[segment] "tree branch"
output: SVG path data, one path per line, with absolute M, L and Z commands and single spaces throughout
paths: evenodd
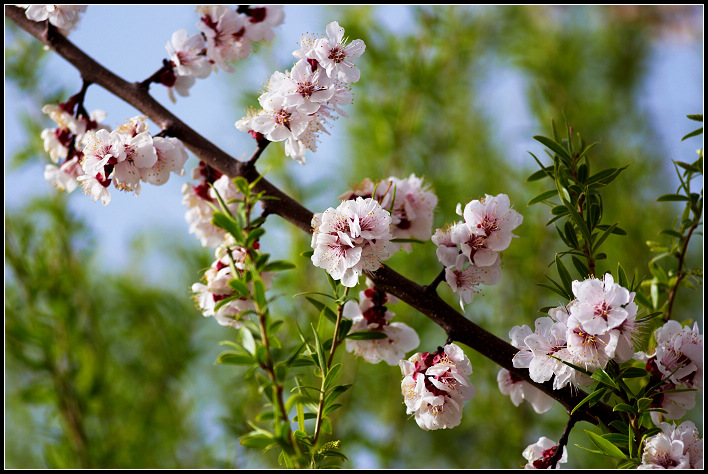
M 138 83 L 129 83 L 105 68 L 60 34 L 46 35 L 47 27 L 45 22 L 34 22 L 25 17 L 24 10 L 13 6 L 5 6 L 5 14 L 23 29 L 44 43 L 69 62 L 79 71 L 83 79 L 98 85 L 131 105 L 173 136 L 181 140 L 188 149 L 199 159 L 232 178 L 241 176 L 252 182 L 260 178 L 254 189 L 276 199 L 263 200 L 264 211 L 269 214 L 276 214 L 310 234 L 313 213 L 259 175 L 254 166 L 236 160 L 180 120 L 150 96 L 148 91 Z M 528 371 L 513 367 L 512 358 L 517 351 L 515 347 L 473 323 L 450 306 L 434 292 L 426 292 L 423 286 L 409 280 L 386 266 L 382 266 L 379 270 L 367 274 L 378 287 L 402 300 L 440 325 L 447 334 L 449 340 L 455 340 L 468 346 L 497 364 L 537 387 L 563 405 L 569 412 L 586 396 L 584 392 L 567 387 L 562 390 L 553 390 L 552 383 L 538 384 L 531 380 Z M 602 403 L 576 411 L 578 418 L 593 424 L 600 418 L 606 423 L 617 417 L 608 406 Z

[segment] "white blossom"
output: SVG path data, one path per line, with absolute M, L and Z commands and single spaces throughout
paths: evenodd
M 311 260 L 315 266 L 325 269 L 333 279 L 341 281 L 344 286 L 352 287 L 357 284 L 359 275 L 366 271 L 374 271 L 380 267 L 382 261 L 387 259 L 391 254 L 390 214 L 380 206 L 378 202 L 370 198 L 364 199 L 359 197 L 355 200 L 344 201 L 336 209 L 330 208 L 323 213 L 314 215 L 312 223 L 313 229 L 312 247 L 314 251 Z
M 529 462 L 523 467 L 526 469 L 549 469 L 551 466 L 551 458 L 557 453 L 558 445 L 552 440 L 543 436 L 539 438 L 538 442 L 528 446 L 522 453 L 523 457 Z M 560 468 L 558 464 L 567 462 L 567 452 L 564 446 L 563 452 L 556 465 L 556 469 Z
M 498 386 L 501 393 L 510 397 L 514 405 L 518 407 L 524 400 L 528 401 L 533 407 L 536 413 L 544 413 L 551 409 L 555 400 L 523 379 L 517 377 L 512 373 L 506 369 L 502 368 L 498 373 L 497 378 Z
M 379 339 L 356 340 L 346 339 L 346 350 L 357 356 L 364 358 L 369 363 L 378 363 L 383 360 L 388 364 L 394 366 L 398 365 L 400 360 L 404 358 L 406 353 L 418 347 L 420 341 L 416 331 L 403 323 L 390 321 L 394 315 L 385 305 L 388 299 L 386 293 L 372 286 L 366 290 L 360 293 L 360 304 L 350 300 L 344 305 L 343 316 L 352 320 L 351 333 L 362 331 L 372 331 L 384 333 L 387 337 Z
M 461 422 L 463 403 L 474 396 L 475 390 L 468 379 L 473 370 L 469 361 L 460 347 L 452 343 L 433 353 L 417 353 L 407 360 L 401 360 L 399 364 L 404 377 L 401 386 L 408 414 L 413 414 L 418 425 L 425 430 L 453 428 Z

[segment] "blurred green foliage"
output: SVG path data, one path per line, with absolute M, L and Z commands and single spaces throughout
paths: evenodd
M 528 135 L 550 135 L 550 120 L 567 121 L 589 142 L 600 142 L 591 153 L 599 169 L 630 166 L 603 194 L 608 223 L 618 221 L 629 237 L 611 236 L 604 245 L 608 260 L 598 264 L 598 272 L 615 271 L 617 263 L 643 277 L 652 254 L 644 244 L 675 219 L 677 208 L 653 200 L 676 189 L 665 177 L 670 157 L 662 156 L 638 97 L 655 32 L 675 19 L 650 5 L 631 14 L 619 7 L 470 7 L 409 7 L 411 19 L 402 32 L 389 29 L 375 7 L 338 7 L 331 12 L 352 39 L 363 38 L 368 48 L 357 64 L 363 72 L 347 119 L 337 123 L 349 131 L 339 159 L 330 158 L 326 170 L 319 169 L 308 187 L 298 183 L 276 143 L 259 162 L 270 168 L 267 176 L 315 212 L 337 204 L 336 196 L 365 178 L 424 176 L 439 196 L 435 227 L 456 221 L 455 206 L 486 194 L 507 193 L 525 220 L 504 257 L 502 280 L 468 304 L 467 317 L 505 340 L 513 325 L 532 324 L 539 308 L 557 303 L 556 295 L 539 287 L 561 245 L 544 206 L 526 207 L 526 202 L 546 189 L 525 179 L 537 168 L 531 157 L 519 152 L 496 124 L 518 120 L 517 111 L 488 103 L 488 84 L 509 73 L 520 82 L 533 123 Z M 63 467 L 169 468 L 182 467 L 277 467 L 275 456 L 242 451 L 235 440 L 249 429 L 245 422 L 260 408 L 259 393 L 243 380 L 244 372 L 229 366 L 213 367 L 219 341 L 232 333 L 199 316 L 185 291 L 197 272 L 210 264 L 208 255 L 165 244 L 165 251 L 183 262 L 184 280 L 169 289 L 156 287 L 133 274 L 113 273 L 91 260 L 90 231 L 67 212 L 65 200 L 54 197 L 6 216 L 6 468 Z M 460 427 L 427 433 L 406 417 L 400 390 L 400 369 L 382 364 L 372 366 L 345 353 L 337 358 L 346 365 L 340 380 L 355 386 L 340 399 L 344 406 L 333 419 L 334 439 L 341 439 L 351 467 L 408 468 L 513 468 L 523 466 L 522 450 L 541 436 L 558 439 L 567 419 L 560 405 L 543 415 L 536 415 L 527 403 L 517 408 L 497 391 L 498 367 L 469 349 L 477 395 L 467 404 Z M 281 274 L 276 283 L 280 298 L 273 307 L 292 325 L 308 326 L 317 315 L 289 295 L 326 288 L 326 277 L 299 253 L 311 248 L 308 235 L 270 218 L 264 247 L 288 247 L 299 269 Z M 25 44 L 6 48 L 6 76 L 32 97 L 43 52 L 29 39 Z M 386 264 L 420 284 L 430 283 L 441 270 L 432 242 L 395 255 Z M 443 330 L 401 302 L 392 308 L 397 318 L 419 331 L 424 352 L 446 342 Z M 612 462 L 574 447 L 589 444 L 581 422 L 571 434 L 568 468 L 612 467 Z M 678 319 L 702 319 L 702 294 L 684 289 L 674 309 Z M 37 115 L 27 122 L 28 136 L 35 137 L 15 161 L 19 164 L 42 154 Z M 702 247 L 695 243 L 689 251 L 691 262 L 702 262 Z M 438 291 L 456 308 L 458 298 L 443 284 Z M 701 398 L 690 415 L 702 431 Z M 306 166 L 317 168 L 326 157 L 317 155 Z

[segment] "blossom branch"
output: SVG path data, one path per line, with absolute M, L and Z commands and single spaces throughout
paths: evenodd
M 174 137 L 180 139 L 197 158 L 230 177 L 243 177 L 251 183 L 257 180 L 254 190 L 275 199 L 262 200 L 265 213 L 278 215 L 302 230 L 312 233 L 311 224 L 313 213 L 262 177 L 251 163 L 238 161 L 184 123 L 153 98 L 141 83 L 130 83 L 108 70 L 86 54 L 61 34 L 46 34 L 47 25 L 26 19 L 23 9 L 10 5 L 5 7 L 5 15 L 24 30 L 48 46 L 74 66 L 79 72 L 83 80 L 96 84 L 133 106 Z M 513 367 L 512 358 L 517 351 L 513 346 L 468 320 L 434 293 L 426 292 L 425 288 L 395 272 L 386 265 L 368 275 L 377 286 L 402 300 L 440 325 L 450 338 L 466 345 L 540 389 L 562 404 L 569 412 L 587 395 L 581 391 L 572 391 L 567 387 L 562 390 L 553 390 L 552 383 L 538 384 L 531 380 L 528 371 Z M 607 405 L 598 403 L 591 407 L 585 407 L 577 411 L 579 419 L 595 424 L 601 419 L 606 422 L 617 417 Z M 261 156 L 257 149 L 255 157 Z

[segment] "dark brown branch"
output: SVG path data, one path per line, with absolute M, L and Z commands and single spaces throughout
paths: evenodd
M 248 166 L 247 162 L 239 162 L 181 121 L 151 97 L 146 89 L 138 83 L 129 83 L 103 67 L 61 35 L 53 35 L 47 40 L 44 24 L 31 21 L 26 18 L 22 9 L 12 6 L 5 6 L 5 14 L 23 29 L 44 43 L 76 67 L 84 79 L 102 87 L 131 105 L 144 114 L 164 130 L 170 130 L 171 135 L 179 139 L 201 160 L 232 178 L 241 176 L 252 182 L 259 179 L 254 191 L 276 198 L 262 201 L 266 214 L 277 214 L 297 227 L 311 234 L 312 213 L 259 175 L 254 166 Z M 449 340 L 454 340 L 464 344 L 477 351 L 497 364 L 537 387 L 559 402 L 569 411 L 573 408 L 586 396 L 584 392 L 567 387 L 562 390 L 553 390 L 552 383 L 538 384 L 531 380 L 528 371 L 513 367 L 512 358 L 517 351 L 513 346 L 468 320 L 433 292 L 426 292 L 424 288 L 402 276 L 385 265 L 368 275 L 378 287 L 402 300 L 440 325 L 447 334 Z M 606 423 L 616 417 L 609 406 L 602 404 L 576 411 L 578 418 L 595 424 L 600 417 Z

